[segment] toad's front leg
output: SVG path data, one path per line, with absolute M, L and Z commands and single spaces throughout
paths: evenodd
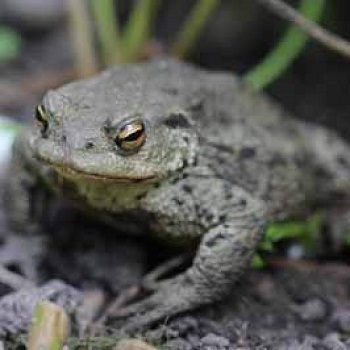
M 131 331 L 177 314 L 220 299 L 229 292 L 232 286 L 246 266 L 248 266 L 265 226 L 264 206 L 262 202 L 253 198 L 242 189 L 217 179 L 186 179 L 168 188 L 164 188 L 147 200 L 149 208 L 157 215 L 157 229 L 162 228 L 163 233 L 175 235 L 179 238 L 185 234 L 194 234 L 199 230 L 205 230 L 205 232 L 192 265 L 187 271 L 173 278 L 161 282 L 157 291 L 149 297 L 118 312 L 117 318 L 126 318 L 125 329 Z M 177 226 L 172 224 L 177 219 Z

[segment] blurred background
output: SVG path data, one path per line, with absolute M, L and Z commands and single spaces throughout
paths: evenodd
M 245 78 L 268 56 L 284 38 L 291 25 L 266 9 L 255 0 L 138 0 L 0 0 L 0 114 L 22 121 L 31 120 L 33 109 L 47 89 L 53 88 L 74 79 L 92 75 L 112 64 L 140 61 L 166 54 L 172 55 L 206 68 L 234 72 Z M 294 48 L 293 57 L 270 81 L 257 84 L 257 90 L 263 90 L 299 118 L 320 122 L 340 131 L 344 136 L 350 139 L 349 105 L 350 89 L 350 61 L 309 39 L 298 48 Z M 286 2 L 296 8 L 304 6 L 322 26 L 346 39 L 350 37 L 350 4 L 348 0 L 291 0 Z M 288 43 L 274 62 L 283 61 L 290 52 L 298 39 L 294 36 L 294 41 Z

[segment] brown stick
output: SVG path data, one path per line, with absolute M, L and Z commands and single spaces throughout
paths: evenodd
M 35 286 L 35 284 L 31 281 L 20 275 L 9 270 L 2 265 L 0 263 L 0 283 L 1 283 L 9 287 L 14 290 L 18 290 L 24 288 L 31 288 Z
M 83 0 L 67 0 L 66 3 L 67 3 L 70 34 L 72 41 L 72 45 L 76 68 L 79 77 L 82 78 L 96 74 L 98 70 L 98 61 L 96 56 L 96 52 L 94 48 L 92 24 L 88 11 L 87 2 Z
M 254 0 L 261 4 L 279 16 L 292 23 L 305 32 L 312 38 L 316 40 L 321 43 L 328 48 L 350 59 L 350 42 L 330 32 L 304 17 L 295 10 L 292 7 L 280 0 Z

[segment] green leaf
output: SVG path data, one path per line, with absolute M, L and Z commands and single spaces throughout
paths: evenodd
M 270 226 L 267 231 L 265 236 L 266 240 L 270 241 L 271 242 L 277 242 L 283 239 L 299 237 L 305 233 L 307 229 L 307 223 L 305 222 L 284 222 L 282 223 L 275 223 Z
M 262 268 L 266 266 L 264 265 L 266 265 L 264 261 L 261 257 L 261 256 L 257 254 L 256 253 L 253 257 L 251 264 L 252 267 L 257 269 L 261 269 Z
M 252 88 L 256 90 L 261 90 L 280 77 L 291 65 L 300 54 L 304 48 L 308 40 L 308 35 L 293 25 L 290 25 L 282 37 L 280 41 L 264 59 L 244 76 L 245 79 Z M 317 22 L 321 17 L 326 1 L 324 0 L 300 0 L 299 12 L 309 19 Z
M 118 22 L 118 18 L 115 14 L 115 5 L 116 5 L 114 0 L 90 0 L 90 4 L 93 16 L 95 20 L 97 32 L 101 48 L 103 60 L 105 65 L 115 64 L 120 62 L 123 49 L 122 48 L 120 28 Z
M 272 242 L 267 240 L 263 240 L 259 245 L 258 248 L 260 251 L 271 252 L 273 251 L 274 247 Z
M 122 47 L 123 51 L 122 53 L 124 62 L 130 62 L 135 61 L 144 48 L 146 44 L 149 40 L 152 34 L 152 29 L 154 22 L 154 17 L 157 11 L 158 7 L 158 0 L 138 0 L 135 4 L 133 9 L 128 20 L 126 27 L 123 33 Z
M 0 26 L 0 63 L 3 62 L 16 58 L 20 52 L 21 42 L 20 36 L 14 31 L 6 27 L 2 26 Z
M 198 38 L 200 33 L 217 6 L 221 3 L 219 0 L 198 0 L 196 4 L 186 20 L 184 24 L 180 30 L 177 38 L 171 50 L 172 54 L 180 58 L 184 57 L 190 52 Z
M 349 233 L 345 235 L 344 240 L 344 242 L 345 244 L 350 246 L 350 231 Z

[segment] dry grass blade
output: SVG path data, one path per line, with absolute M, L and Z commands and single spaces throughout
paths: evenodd
M 67 315 L 63 308 L 51 302 L 44 301 L 38 304 L 35 310 L 33 321 L 29 334 L 27 349 L 32 350 L 44 349 L 51 350 L 58 350 L 62 348 L 69 334 L 70 323 Z
M 91 22 L 85 0 L 66 0 L 69 12 L 69 22 L 72 41 L 77 72 L 79 77 L 83 78 L 97 73 L 98 67 L 94 46 L 91 24 Z
M 24 288 L 30 288 L 35 286 L 34 283 L 25 278 L 20 275 L 13 272 L 5 268 L 4 266 L 0 265 L 0 283 L 9 287 L 14 290 L 18 290 Z

